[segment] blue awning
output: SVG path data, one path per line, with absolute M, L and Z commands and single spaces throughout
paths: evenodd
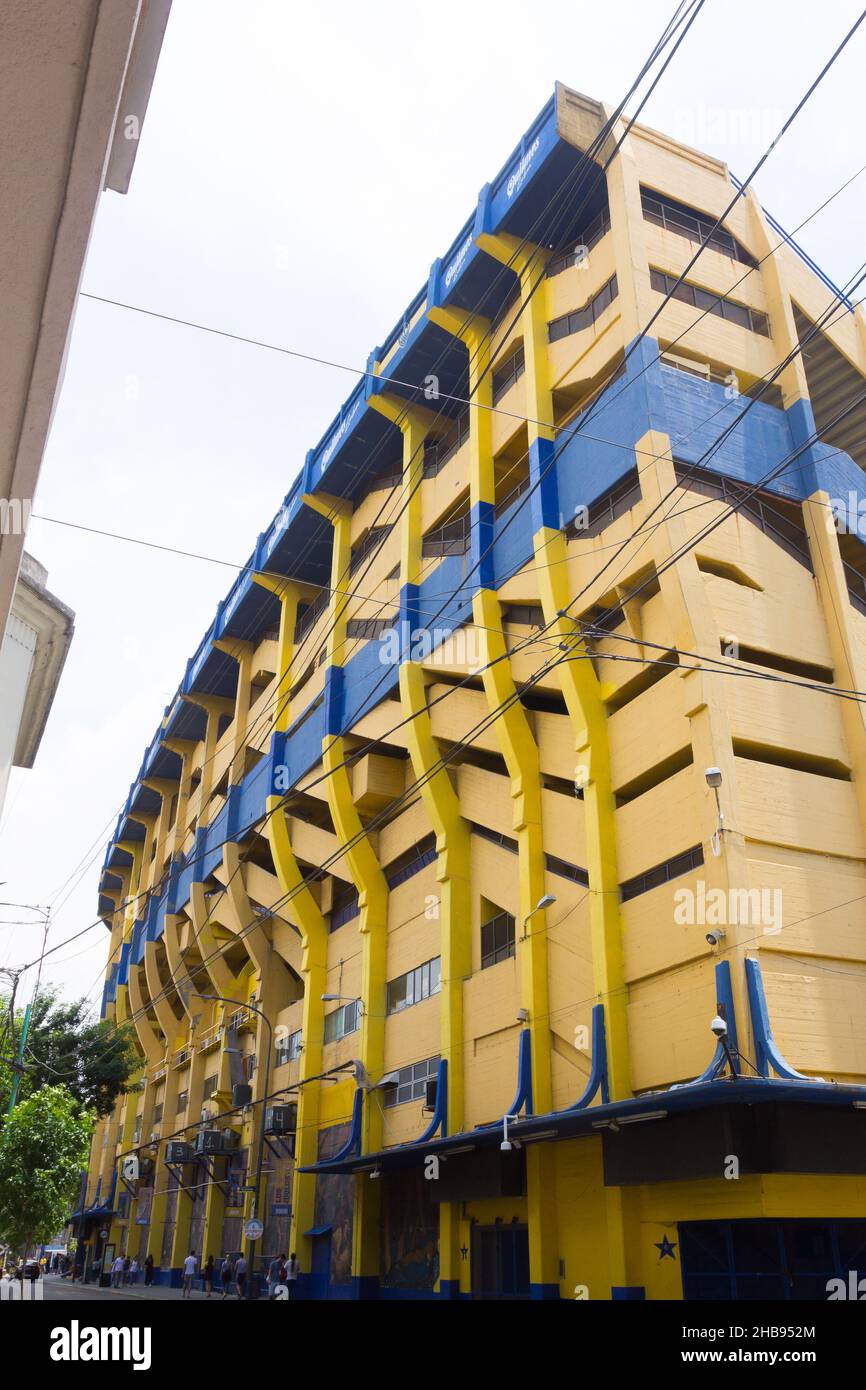
M 312 1227 L 303 1233 L 305 1237 L 315 1237 L 329 1234 L 332 1230 L 332 1226 L 330 1223 Z M 311 1170 L 302 1170 L 306 1172 Z
M 822 1107 L 866 1109 L 866 1086 L 810 1080 L 798 1081 L 737 1077 L 690 1084 L 579 1110 L 554 1112 L 509 1122 L 508 1139 L 530 1143 L 546 1140 L 553 1142 L 583 1137 L 636 1121 L 720 1106 L 769 1104 L 780 1101 Z M 501 1120 L 444 1139 L 440 1137 L 395 1146 L 378 1152 L 328 1160 L 300 1168 L 299 1172 L 348 1174 L 372 1169 L 395 1170 L 418 1166 L 431 1153 L 445 1157 L 451 1153 L 498 1146 L 503 1138 Z

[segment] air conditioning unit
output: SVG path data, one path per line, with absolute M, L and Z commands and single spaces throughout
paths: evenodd
M 139 1162 L 139 1180 L 147 1180 L 152 1178 L 155 1170 L 155 1162 L 153 1158 L 147 1157 L 140 1157 Z
M 432 1111 L 436 1109 L 438 1094 L 438 1078 L 427 1079 L 425 1086 L 425 1109 Z
M 223 1154 L 231 1151 L 237 1146 L 238 1136 L 232 1131 L 222 1131 L 217 1129 L 201 1130 L 195 1137 L 195 1152 L 200 1155 L 214 1155 Z
M 266 1108 L 265 1117 L 265 1132 L 270 1134 L 283 1135 L 295 1134 L 297 1127 L 297 1103 L 270 1106 Z
M 172 1141 L 167 1144 L 166 1153 L 166 1161 L 170 1164 L 183 1164 L 193 1161 L 194 1155 L 192 1146 L 188 1143 L 180 1141 Z
M 248 1106 L 252 1103 L 252 1087 L 247 1083 L 235 1083 L 232 1089 L 232 1102 L 233 1108 L 238 1108 Z

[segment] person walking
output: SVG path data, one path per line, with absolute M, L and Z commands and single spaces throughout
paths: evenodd
M 203 1272 L 203 1279 L 206 1297 L 210 1298 L 213 1290 L 214 1274 L 214 1258 L 212 1254 L 208 1256 Z
M 280 1274 L 285 1258 L 285 1254 L 281 1254 L 274 1257 L 270 1264 L 268 1271 L 268 1297 L 273 1300 L 275 1296 L 276 1288 L 281 1281 Z
M 137 1282 L 137 1277 L 139 1270 L 137 1258 L 133 1257 L 130 1264 L 129 1273 L 129 1283 L 135 1285 Z
M 124 1261 L 122 1257 L 118 1255 L 111 1266 L 111 1283 L 113 1288 L 119 1288 L 120 1286 L 123 1273 Z
M 131 1259 L 128 1255 L 124 1260 L 123 1265 L 123 1283 L 128 1286 L 130 1282 Z
M 183 1263 L 182 1298 L 190 1298 L 197 1267 L 197 1264 L 194 1251 L 190 1251 Z
M 287 1262 L 285 1272 L 285 1280 L 288 1290 L 288 1297 L 290 1300 L 294 1298 L 296 1290 L 299 1271 L 299 1262 L 295 1252 L 292 1252 Z
M 223 1291 L 222 1298 L 224 1299 L 228 1296 L 232 1275 L 232 1269 L 230 1257 L 227 1253 L 221 1265 L 220 1276 Z
M 148 1253 L 145 1259 L 144 1266 L 144 1281 L 146 1288 L 152 1285 L 154 1274 L 154 1262 L 152 1254 Z
M 247 1276 L 247 1261 L 241 1252 L 235 1264 L 234 1273 L 238 1299 L 243 1299 L 245 1295 L 246 1282 Z

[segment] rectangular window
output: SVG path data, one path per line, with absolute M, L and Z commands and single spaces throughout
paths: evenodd
M 357 888 L 346 886 L 335 893 L 330 922 L 330 932 L 335 931 L 359 915 L 360 910 Z
M 765 314 L 724 296 L 713 294 L 688 281 L 677 284 L 678 277 L 651 266 L 650 273 L 651 287 L 659 293 L 687 303 L 703 312 L 709 312 L 737 325 L 762 336 L 769 337 L 769 320 Z
M 189 1095 L 188 1090 L 183 1090 L 178 1093 L 176 1107 L 176 1113 L 179 1114 L 186 1111 L 187 1108 Z
M 549 341 L 553 342 L 578 332 L 594 324 L 605 310 L 618 295 L 617 277 L 615 273 L 611 278 L 586 305 L 549 323 L 548 328 Z
M 356 571 L 368 556 L 372 555 L 382 544 L 392 529 L 391 524 L 378 527 L 371 528 L 361 542 L 352 549 L 349 568 L 350 576 Z
M 397 1085 L 384 1091 L 383 1107 L 388 1108 L 415 1100 L 425 1098 L 428 1081 L 437 1079 L 440 1056 L 435 1056 L 423 1061 L 397 1070 Z
M 391 1014 L 401 1011 L 439 992 L 441 984 L 441 957 L 437 957 L 391 981 L 387 985 L 386 1013 Z
M 620 885 L 621 898 L 624 903 L 700 866 L 704 863 L 702 846 L 698 845 L 648 870 L 644 873 Z
M 707 247 L 755 268 L 757 262 L 725 228 L 715 226 L 716 218 L 643 188 L 641 194 L 644 219 L 696 243 L 704 243 Z
M 605 208 L 598 216 L 582 233 L 575 237 L 571 246 L 565 251 L 554 255 L 547 265 L 546 274 L 549 279 L 572 267 L 585 265 L 585 255 L 611 228 L 609 211 Z
M 437 856 L 435 835 L 431 834 L 405 852 L 384 869 L 388 886 L 392 889 L 405 882 L 430 864 L 435 862 Z
M 508 390 L 512 384 L 522 376 L 525 370 L 525 356 L 522 342 L 517 349 L 506 363 L 493 370 L 492 375 L 492 400 L 495 405 Z
M 300 1056 L 302 1036 L 302 1032 L 300 1029 L 293 1032 L 286 1037 L 279 1039 L 276 1045 L 276 1065 L 280 1065 L 296 1059 Z
M 203 1099 L 209 1099 L 212 1093 L 218 1090 L 218 1073 L 213 1073 L 205 1078 L 203 1084 Z
M 515 919 L 510 913 L 502 912 L 481 926 L 481 968 L 485 969 L 515 955 Z
M 324 1043 L 330 1043 L 343 1038 L 358 1030 L 360 1015 L 360 1002 L 352 1000 L 324 1017 Z
M 347 638 L 360 640 L 377 639 L 387 630 L 394 627 L 394 617 L 390 618 L 380 618 L 348 619 L 347 624 Z

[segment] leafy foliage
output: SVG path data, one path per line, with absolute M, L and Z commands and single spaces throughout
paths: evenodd
M 126 1092 L 130 1076 L 138 1070 L 140 1063 L 133 1030 L 127 1025 L 118 1027 L 110 1020 L 92 1021 L 88 1019 L 89 1005 L 86 999 L 68 1002 L 60 1000 L 56 991 L 46 990 L 38 994 L 33 1004 L 24 1060 L 29 1072 L 20 1080 L 19 1101 L 45 1087 L 64 1085 L 75 1098 L 99 1117 L 109 1114 L 118 1096 Z M 0 1103 L 5 1112 L 12 1075 L 6 1068 L 0 1080 Z M 14 1041 L 20 1039 L 23 1022 L 23 1011 L 16 1011 Z M 8 1040 L 4 1052 L 11 1054 L 12 1044 Z
M 0 1238 L 12 1248 L 25 1254 L 39 1243 L 46 1241 L 60 1229 L 77 1194 L 81 1170 L 88 1161 L 93 1115 L 61 1085 L 42 1088 L 16 1105 L 0 1131 Z

